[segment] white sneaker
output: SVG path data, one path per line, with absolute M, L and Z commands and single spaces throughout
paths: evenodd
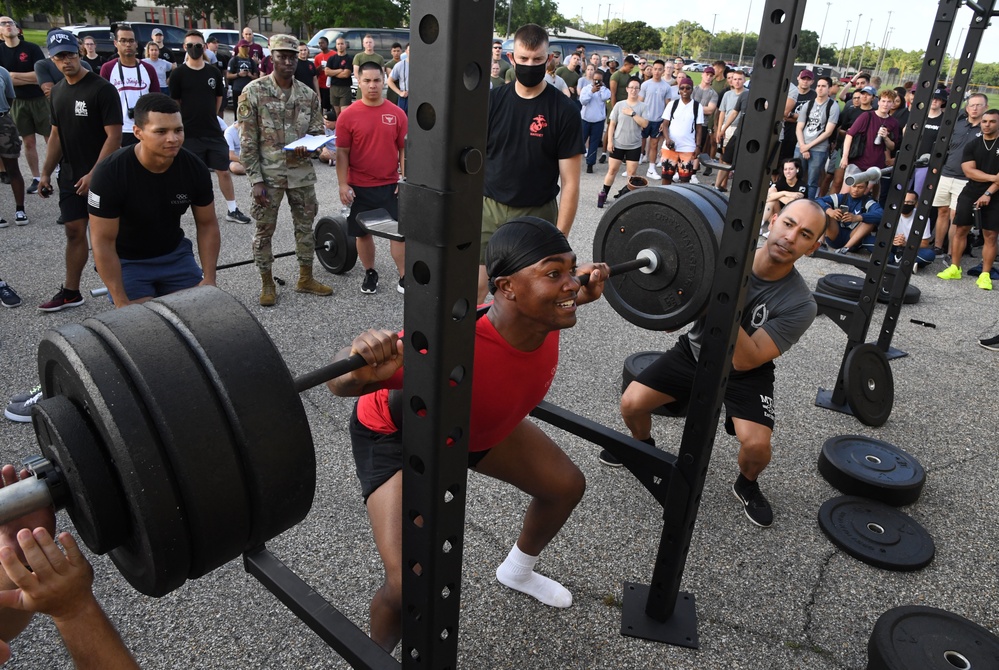
M 659 173 L 658 173 L 653 165 L 650 165 L 646 175 L 647 179 L 659 179 L 660 177 Z
M 645 163 L 646 161 L 646 154 L 642 153 L 640 157 L 640 159 L 639 163 Z

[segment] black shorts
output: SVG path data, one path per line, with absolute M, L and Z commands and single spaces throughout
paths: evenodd
M 230 162 L 228 145 L 224 138 L 204 138 L 186 137 L 183 147 L 198 157 L 212 170 L 228 171 Z
M 985 191 L 980 188 L 970 189 L 966 186 L 958 197 L 954 220 L 954 225 L 961 227 L 974 225 L 976 216 L 974 204 Z M 999 231 L 999 203 L 991 204 L 978 209 L 977 216 L 983 230 L 994 231 Z M 993 196 L 992 200 L 999 200 L 999 196 Z
M 356 222 L 356 215 L 378 209 L 386 209 L 391 217 L 398 221 L 398 199 L 396 191 L 399 185 L 394 183 L 386 185 L 371 187 L 361 187 L 350 185 L 355 197 L 347 220 L 348 226 L 348 234 L 354 237 L 363 237 L 365 233 Z
M 361 485 L 362 498 L 366 502 L 370 495 L 393 476 L 402 469 L 403 459 L 402 430 L 387 434 L 378 433 L 361 424 L 357 416 L 357 407 L 356 402 L 351 417 L 349 427 L 356 472 Z M 468 452 L 468 468 L 474 468 L 488 454 L 489 450 Z
M 641 153 L 641 149 L 640 147 L 632 149 L 621 149 L 615 146 L 614 150 L 610 153 L 610 157 L 617 160 L 636 162 L 640 161 Z
M 63 221 L 68 222 L 74 222 L 80 220 L 88 221 L 89 215 L 87 198 L 76 193 L 72 185 L 64 185 L 59 183 L 59 205 L 60 211 Z
M 730 427 L 732 418 L 742 419 L 766 426 L 772 430 L 774 426 L 774 365 L 770 363 L 745 372 L 731 371 L 724 399 L 726 414 L 726 429 L 735 434 Z M 684 333 L 675 346 L 637 375 L 636 381 L 655 390 L 669 395 L 685 405 L 689 400 L 696 369 L 696 363 L 689 342 L 688 336 Z

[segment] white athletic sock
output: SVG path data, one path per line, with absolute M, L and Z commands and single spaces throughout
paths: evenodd
M 533 568 L 539 557 L 526 555 L 515 544 L 505 561 L 497 568 L 496 575 L 499 582 L 510 588 L 517 590 L 534 597 L 544 604 L 555 607 L 566 608 L 572 604 L 572 595 L 567 589 L 557 582 L 534 572 Z
M 228 207 L 228 210 L 230 213 L 235 211 L 238 208 L 236 200 L 230 200 L 232 201 L 227 200 L 226 202 Z

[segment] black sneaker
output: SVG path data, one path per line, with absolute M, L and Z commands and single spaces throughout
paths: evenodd
M 38 190 L 40 182 L 40 178 L 32 178 L 31 184 L 27 187 L 25 192 L 28 194 L 36 194 Z
M 5 228 L 9 226 L 9 222 L 5 219 L 2 217 L 0 217 L 0 228 Z
M 50 300 L 38 306 L 38 310 L 49 312 L 56 312 L 67 308 L 76 307 L 83 305 L 85 300 L 82 294 L 78 291 L 71 291 L 61 288 L 59 292 Z
M 980 339 L 979 343 L 983 348 L 988 349 L 994 351 L 999 351 L 999 335 L 993 337 L 985 339 Z
M 608 450 L 601 450 L 598 459 L 604 465 L 611 467 L 622 467 L 623 463 Z
M 586 171 L 586 173 L 591 174 L 595 173 L 594 172 L 593 164 L 587 164 Z
M 32 396 L 23 402 L 19 403 L 12 402 L 5 408 L 4 416 L 9 420 L 14 422 L 25 423 L 31 422 L 31 407 L 42 398 L 42 390 L 39 388 L 36 394 Z
M 601 165 L 602 164 L 606 163 L 607 159 L 607 153 L 603 152 L 599 158 L 598 161 Z
M 402 293 L 400 294 L 405 294 L 405 277 L 400 277 L 397 286 L 397 292 Z
M 365 276 L 361 288 L 361 292 L 365 294 L 373 294 L 377 292 L 378 274 L 376 270 L 372 269 L 365 270 Z
M 14 308 L 21 305 L 21 300 L 14 290 L 10 287 L 4 281 L 0 280 L 0 304 L 7 308 Z
M 773 514 L 770 504 L 760 490 L 757 482 L 750 482 L 747 486 L 739 488 L 738 479 L 732 484 L 732 492 L 743 505 L 747 518 L 756 525 L 763 527 L 770 527 L 773 522 Z
M 30 222 L 24 210 L 16 210 L 14 221 L 16 225 L 21 226 L 27 225 Z
M 241 212 L 237 207 L 236 209 L 230 212 L 226 216 L 226 220 L 232 222 L 243 224 L 247 224 L 251 223 L 251 218 Z
M 7 185 L 11 184 L 11 178 L 8 172 L 4 171 L 0 173 L 0 183 Z

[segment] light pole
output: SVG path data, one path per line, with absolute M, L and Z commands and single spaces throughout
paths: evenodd
M 859 14 L 857 22 L 857 28 L 854 32 L 854 36 L 853 43 L 850 49 L 850 52 L 846 66 L 846 70 L 849 71 L 852 60 L 852 56 L 854 52 L 857 39 L 858 36 L 862 18 L 863 14 Z
M 952 57 L 950 65 L 948 68 L 948 73 L 947 80 L 948 86 L 952 81 L 952 74 L 957 61 L 960 57 L 960 55 L 963 51 L 963 42 L 962 42 L 964 30 L 962 26 L 957 42 L 955 53 L 957 57 Z
M 893 12 L 889 10 L 888 15 L 888 21 L 886 22 L 885 35 L 884 35 L 880 53 L 876 65 L 875 69 L 880 71 L 883 61 L 887 45 L 890 24 L 891 16 Z
M 846 47 L 849 40 L 850 31 L 849 28 L 851 20 L 846 20 L 847 25 L 842 46 L 837 62 L 836 69 L 839 70 L 843 55 L 845 55 Z
M 711 43 L 713 39 L 713 34 L 715 30 L 715 26 L 718 14 L 716 12 L 713 16 L 713 19 L 711 32 L 709 35 L 709 39 L 707 51 L 707 59 L 710 60 L 710 55 Z
M 832 3 L 827 1 L 827 11 L 826 11 L 818 41 L 814 61 L 815 65 L 819 63 L 821 42 L 823 38 L 829 11 Z
M 857 66 L 858 71 L 862 69 L 862 65 L 863 59 L 866 53 L 866 46 L 869 40 L 870 32 L 873 22 L 873 18 L 870 19 L 867 35 L 865 38 L 865 42 L 862 47 L 862 52 L 859 60 Z
M 752 1 L 750 1 L 749 6 L 747 10 L 747 17 L 743 35 L 742 43 L 740 48 L 739 63 L 740 68 L 742 66 L 742 62 L 744 50 L 746 34 L 748 30 L 749 17 L 750 15 L 752 5 Z

